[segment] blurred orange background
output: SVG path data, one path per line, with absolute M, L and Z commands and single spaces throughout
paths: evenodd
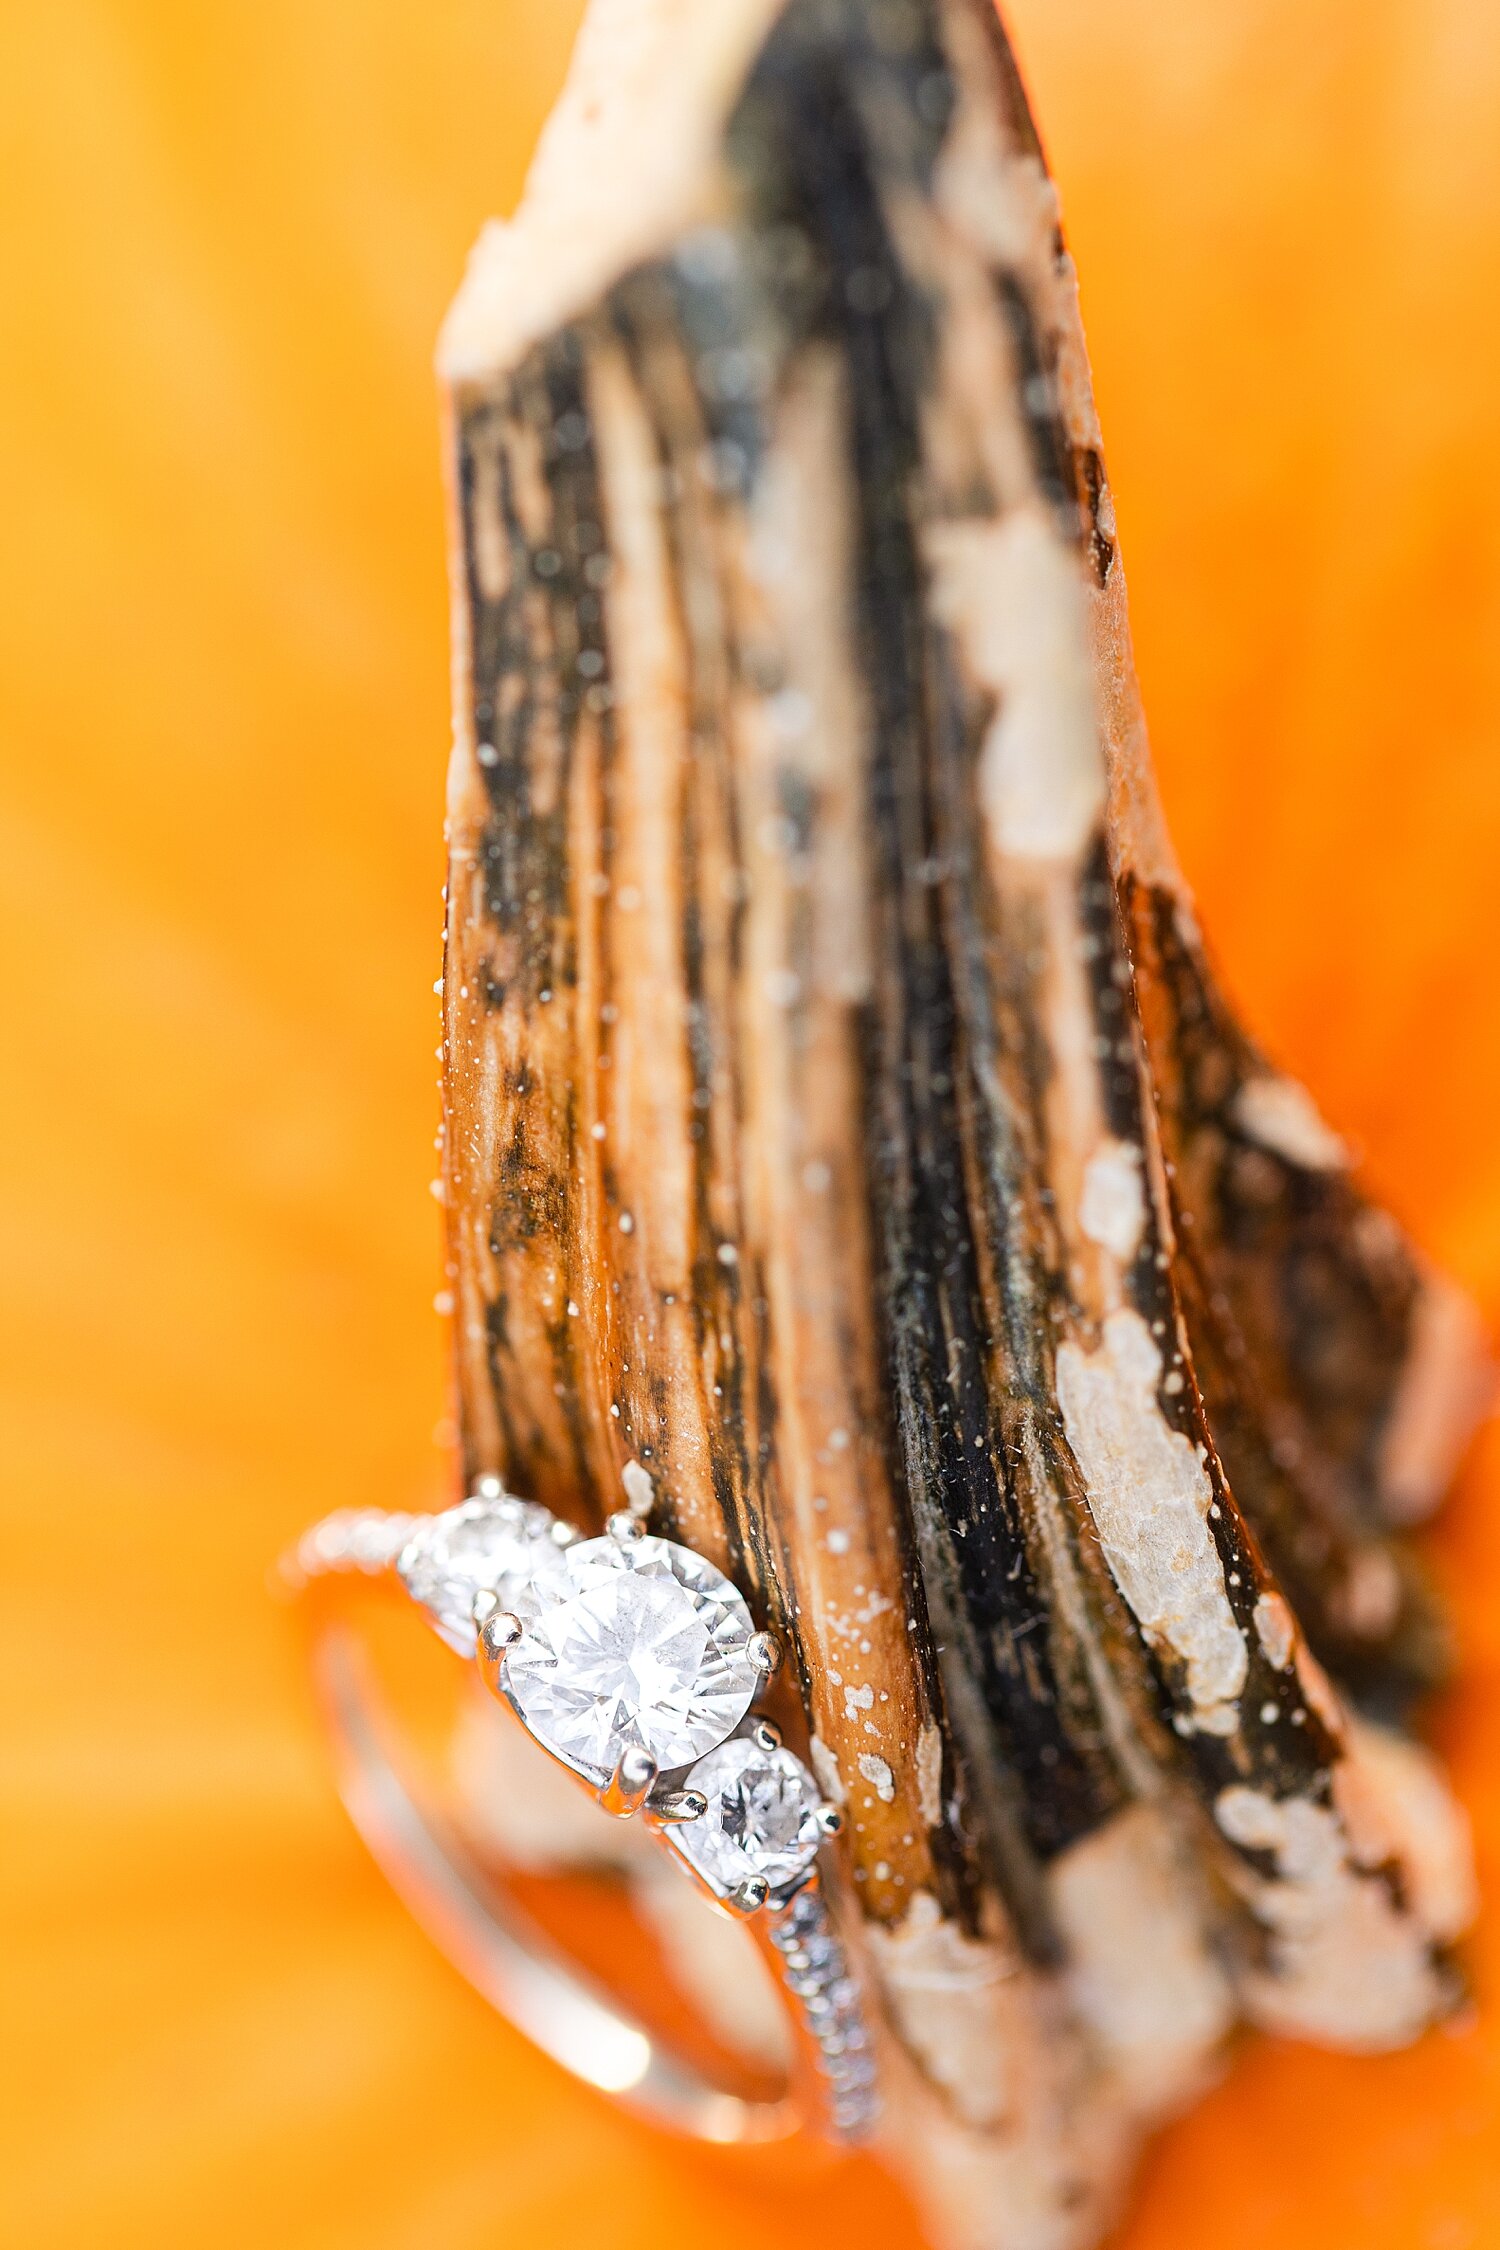
M 0 927 L 8 1072 L 0 1134 L 0 1370 L 5 1478 L 0 1663 L 4 2031 L 0 2038 L 0 2239 L 21 2249 L 462 2250 L 509 2239 L 543 2250 L 628 2250 L 674 2237 L 714 2197 L 719 2246 L 910 2245 L 913 2221 L 868 2165 L 791 2192 L 773 2160 L 740 2166 L 654 2141 L 536 2060 L 428 1950 L 367 1863 L 332 1800 L 285 1620 L 265 1599 L 265 1566 L 292 1532 L 332 1504 L 417 1504 L 444 1491 L 445 1359 L 431 1172 L 448 657 L 431 343 L 479 220 L 510 205 L 571 40 L 576 0 L 54 0 L 0 10 L 0 744 Z M 1228 978 L 1255 1027 L 1366 1152 L 1370 1176 L 1424 1243 L 1500 1315 L 1500 16 L 1486 0 L 1018 0 L 1008 14 L 1058 176 L 1082 281 L 1156 747 L 1173 826 Z M 1358 2062 L 1260 2042 L 1150 2157 L 1120 2241 L 1131 2250 L 1471 2250 L 1500 2245 L 1500 2019 L 1493 1917 L 1475 1945 L 1476 2015 L 1403 2057 Z M 1466 1680 L 1439 1722 L 1494 1891 L 1500 1840 L 1500 1439 L 1488 1436 L 1435 1543 L 1461 1614 Z

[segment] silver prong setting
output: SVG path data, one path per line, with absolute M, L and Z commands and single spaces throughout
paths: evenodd
M 825 1800 L 817 1809 L 814 1818 L 821 1833 L 825 1838 L 834 1838 L 841 1833 L 845 1825 L 844 1816 L 840 1808 L 830 1801 Z
M 765 1630 L 754 1633 L 748 1644 L 748 1654 L 760 1673 L 763 1684 L 774 1678 L 781 1664 L 783 1653 L 781 1641 L 776 1634 Z
M 765 1877 L 757 1875 L 745 1879 L 729 1896 L 727 1902 L 732 1911 L 744 1918 L 759 1912 L 767 1903 L 770 1896 L 770 1886 Z
M 700 1790 L 669 1791 L 651 1802 L 650 1810 L 665 1823 L 675 1825 L 701 1819 L 708 1811 L 708 1799 Z
M 599 1794 L 599 1801 L 606 1811 L 616 1817 L 628 1817 L 638 1811 L 645 1802 L 657 1778 L 659 1769 L 655 1760 L 643 1748 L 631 1747 L 622 1752 L 613 1774 Z
M 645 1536 L 645 1525 L 638 1515 L 628 1509 L 613 1512 L 606 1521 L 606 1533 L 616 1541 L 627 1544 L 637 1542 Z
M 751 1730 L 752 1739 L 757 1747 L 763 1751 L 770 1752 L 780 1748 L 782 1744 L 781 1730 L 771 1720 L 757 1719 Z
M 481 1618 L 476 1617 L 476 1660 L 483 1680 L 492 1693 L 501 1694 L 500 1674 L 506 1653 L 522 1638 L 523 1629 L 520 1619 L 496 1605 Z M 479 1608 L 479 1599 L 475 1600 L 476 1613 Z

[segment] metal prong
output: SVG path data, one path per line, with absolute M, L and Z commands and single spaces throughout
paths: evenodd
M 576 1526 L 558 1518 L 550 1525 L 548 1535 L 554 1544 L 561 1548 L 567 1547 L 578 1541 L 582 1535 Z
M 763 1680 L 767 1681 L 774 1676 L 782 1661 L 782 1647 L 779 1639 L 774 1633 L 762 1631 L 754 1634 L 748 1643 L 747 1652 L 761 1674 Z
M 599 1801 L 606 1811 L 619 1818 L 635 1813 L 644 1802 L 657 1777 L 659 1769 L 655 1760 L 641 1747 L 630 1747 L 622 1753 L 611 1779 L 600 1792 Z
M 476 1478 L 471 1497 L 489 1502 L 497 1501 L 506 1497 L 506 1491 L 503 1481 L 497 1474 L 485 1473 Z
M 844 1816 L 840 1809 L 833 1803 L 825 1801 L 818 1807 L 814 1817 L 819 1828 L 825 1837 L 834 1837 L 841 1833 L 844 1826 Z
M 645 1526 L 638 1516 L 627 1509 L 610 1514 L 605 1525 L 609 1536 L 622 1543 L 630 1543 L 640 1540 L 645 1534 Z
M 763 1751 L 770 1752 L 782 1747 L 782 1738 L 779 1728 L 769 1720 L 761 1719 L 756 1722 L 752 1729 L 752 1739 L 756 1747 Z
M 505 1654 L 522 1636 L 523 1629 L 520 1619 L 497 1606 L 477 1620 L 476 1657 L 481 1677 L 492 1693 L 500 1694 L 500 1671 Z
M 708 1809 L 708 1798 L 698 1789 L 669 1792 L 653 1801 L 650 1808 L 662 1821 L 673 1824 L 693 1821 L 702 1818 Z
M 763 1876 L 753 1876 L 746 1879 L 730 1895 L 727 1902 L 731 1909 L 738 1914 L 748 1916 L 764 1907 L 769 1897 L 770 1887 L 768 1881 Z

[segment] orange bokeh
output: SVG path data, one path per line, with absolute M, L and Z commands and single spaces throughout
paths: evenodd
M 399 1505 L 443 1489 L 445 1384 L 431 1154 L 447 656 L 431 339 L 480 217 L 508 205 L 564 60 L 576 0 L 54 0 L 0 11 L 0 439 L 6 539 L 0 569 L 0 913 L 8 1071 L 0 1134 L 0 1375 L 6 1491 L 0 1623 L 6 2026 L 0 2044 L 0 2240 L 21 2250 L 435 2250 L 523 2240 L 535 2250 L 645 2250 L 714 2196 L 722 2246 L 910 2245 L 912 2222 L 869 2165 L 807 2183 L 657 2142 L 537 2062 L 434 1957 L 381 1886 L 332 1802 L 287 1627 L 263 1593 L 268 1558 L 311 1515 L 350 1498 Z M 1500 1315 L 1500 758 L 1500 16 L 1486 0 L 1015 0 L 1009 14 L 1058 175 L 1082 279 L 1155 741 L 1173 825 L 1227 975 L 1254 1025 L 1366 1151 L 1371 1177 L 1420 1237 Z M 1402 2057 L 1358 2062 L 1260 2042 L 1151 2156 L 1121 2242 L 1131 2250 L 1493 2250 L 1500 2242 L 1500 2019 L 1493 1921 L 1474 1946 L 1477 2016 Z M 1435 1543 L 1462 1617 L 1466 1682 L 1439 1724 L 1494 1884 L 1500 1845 L 1500 1442 L 1489 1438 Z

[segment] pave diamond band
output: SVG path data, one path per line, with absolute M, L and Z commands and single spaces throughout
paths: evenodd
M 801 1890 L 773 1924 L 769 1937 L 783 1964 L 787 1988 L 804 2012 L 830 2089 L 832 2126 L 840 2138 L 862 2139 L 873 2123 L 877 2107 L 875 2066 L 859 1988 L 843 1947 L 832 1926 L 823 1897 L 814 1885 Z
M 311 1528 L 282 1566 L 285 1582 L 307 1595 L 318 1621 L 317 1666 L 348 1808 L 400 1893 L 474 1983 L 541 2046 L 584 2078 L 661 2120 L 711 2140 L 763 2139 L 810 2127 L 835 2140 L 864 2138 L 878 2109 L 871 2029 L 849 1957 L 834 1928 L 818 1863 L 840 1820 L 804 1763 L 753 1707 L 775 1672 L 780 1652 L 731 1580 L 691 1548 L 648 1531 L 638 1512 L 623 1510 L 593 1539 L 485 1478 L 463 1504 L 431 1516 L 343 1510 Z M 525 1923 L 493 1867 L 480 1867 L 462 1834 L 388 1748 L 343 1595 L 362 1579 L 402 1587 L 442 1641 L 466 1659 L 539 1747 L 614 1815 L 639 1815 L 700 1889 L 755 1936 L 784 1997 L 796 2061 L 786 2094 L 766 2101 L 728 2092 L 665 2047 Z

